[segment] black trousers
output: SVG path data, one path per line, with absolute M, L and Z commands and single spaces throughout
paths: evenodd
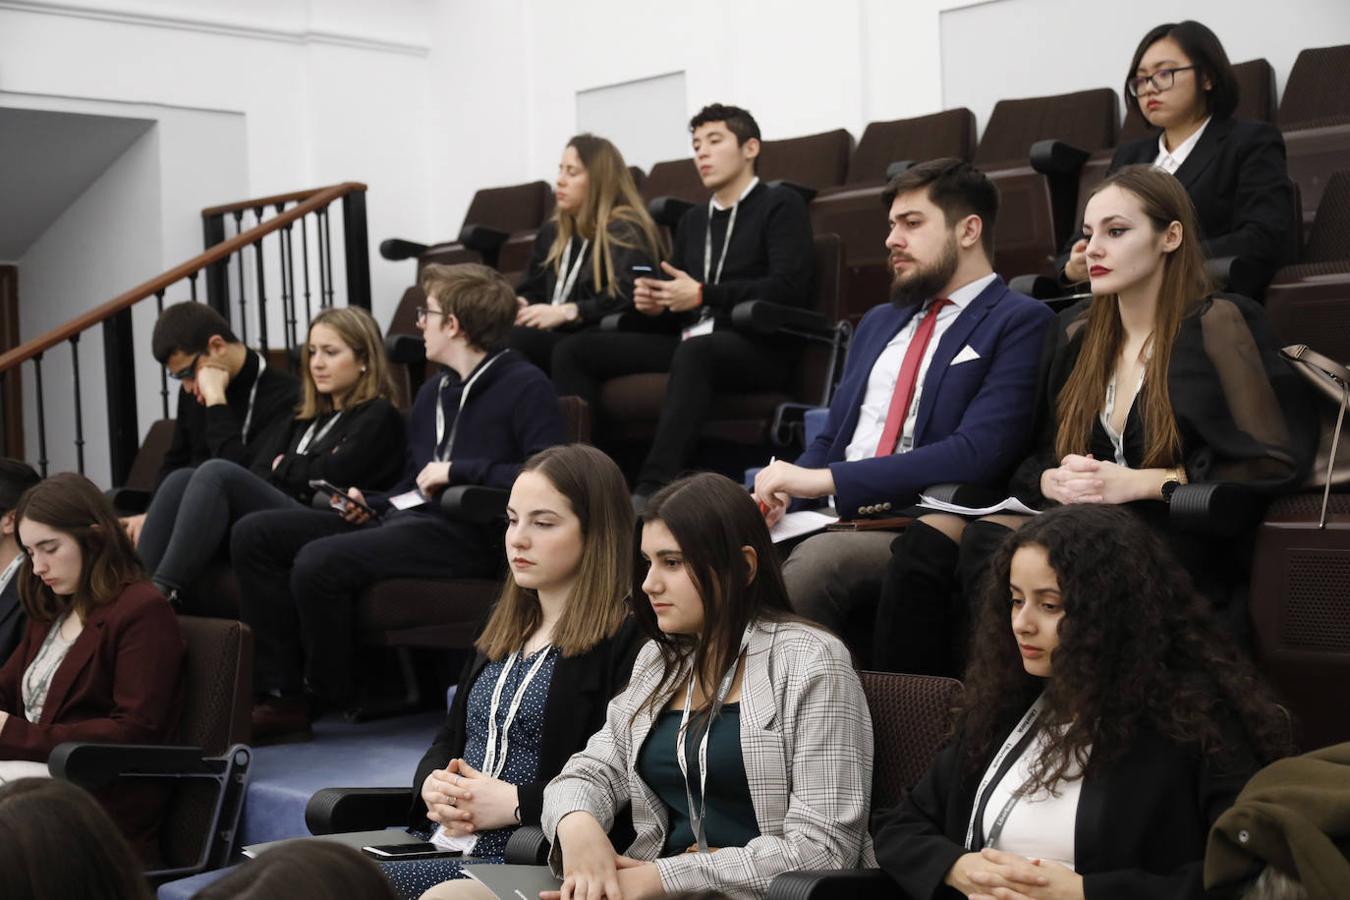
M 600 389 L 605 380 L 631 374 L 668 371 L 670 376 L 654 441 L 638 476 L 638 488 L 652 488 L 674 480 L 685 468 L 693 454 L 716 391 L 750 392 L 782 389 L 790 380 L 792 364 L 799 354 L 794 346 L 755 341 L 729 329 L 680 341 L 679 335 L 588 332 L 577 334 L 561 342 L 553 353 L 554 379 L 560 395 L 577 394 L 595 409 L 598 405 Z
M 354 693 L 355 619 L 357 595 L 374 582 L 398 577 L 433 578 L 489 576 L 496 572 L 499 554 L 490 531 L 415 510 L 390 512 L 382 521 L 361 526 L 348 525 L 337 513 L 321 510 L 298 509 L 259 512 L 243 517 L 231 533 L 231 556 L 240 583 L 241 617 L 255 633 L 255 692 L 297 693 L 304 687 L 337 705 L 349 701 Z
M 507 343 L 510 348 L 515 350 L 524 356 L 546 373 L 552 374 L 552 359 L 555 348 L 564 340 L 579 333 L 575 328 L 549 330 L 518 325 L 512 327 Z

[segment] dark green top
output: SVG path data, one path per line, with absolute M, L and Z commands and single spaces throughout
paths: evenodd
M 723 704 L 709 736 L 707 755 L 709 769 L 704 827 L 708 845 L 713 848 L 744 846 L 760 834 L 752 802 L 740 744 L 739 703 Z M 669 815 L 669 827 L 662 856 L 679 854 L 695 843 L 685 787 L 677 759 L 676 748 L 682 710 L 668 710 L 659 715 L 638 756 L 638 774 L 656 793 L 666 807 Z M 690 788 L 695 804 L 699 803 L 698 743 L 692 734 L 686 734 L 686 751 Z

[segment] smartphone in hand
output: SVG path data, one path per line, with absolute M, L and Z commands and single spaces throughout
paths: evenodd
M 328 496 L 332 499 L 336 499 L 343 511 L 357 508 L 363 511 L 373 519 L 378 516 L 370 506 L 347 495 L 345 490 L 323 479 L 312 479 L 308 483 L 311 488 Z

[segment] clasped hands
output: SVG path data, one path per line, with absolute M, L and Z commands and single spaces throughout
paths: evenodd
M 687 273 L 665 262 L 661 262 L 661 270 L 671 277 L 669 281 L 645 277 L 635 279 L 633 305 L 638 312 L 655 317 L 668 310 L 676 313 L 683 312 L 696 308 L 700 301 L 701 284 Z
M 516 785 L 486 775 L 470 766 L 463 759 L 451 759 L 445 769 L 434 770 L 425 779 L 422 788 L 422 798 L 427 808 L 427 818 L 443 826 L 448 834 L 458 837 L 517 824 L 515 812 L 520 803 Z
M 1142 471 L 1122 466 L 1112 461 L 1094 459 L 1092 455 L 1069 454 L 1064 457 L 1058 467 L 1045 470 L 1041 477 L 1041 492 L 1046 498 L 1062 504 L 1091 503 L 1119 504 L 1145 498 L 1150 495 L 1153 480 L 1141 478 Z
M 967 853 L 961 856 L 947 873 L 944 882 L 959 891 L 971 900 L 1084 900 L 1083 878 L 1065 865 L 1038 859 L 1028 859 L 1012 853 L 986 848 L 977 853 Z

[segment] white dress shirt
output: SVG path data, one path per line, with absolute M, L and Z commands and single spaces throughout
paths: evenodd
M 1170 174 L 1175 174 L 1191 153 L 1204 132 L 1212 117 L 1207 117 L 1197 130 L 1177 147 L 1173 150 L 1169 151 L 1166 145 L 1166 132 L 1161 133 L 1158 140 L 1159 152 L 1154 162 L 1155 166 L 1163 169 Z
M 994 848 L 1031 859 L 1052 860 L 1074 869 L 1076 816 L 1082 788 L 1081 769 L 1071 761 L 1066 777 L 1055 785 L 1053 794 L 1042 789 L 1021 799 L 1012 809 Z M 1044 730 L 1012 766 L 992 791 L 980 825 L 987 840 L 990 828 L 1015 791 L 1029 779 L 1031 763 L 1043 753 L 1047 734 Z
M 931 304 L 931 299 L 909 321 L 884 348 L 873 367 L 868 380 L 854 433 L 845 453 L 845 460 L 851 462 L 875 456 L 883 431 L 905 354 Z M 920 364 L 914 395 L 895 452 L 902 453 L 913 449 L 915 428 L 926 374 L 944 333 L 967 307 L 998 276 L 992 273 L 954 290 L 948 298 L 952 302 L 939 310 L 933 334 Z

